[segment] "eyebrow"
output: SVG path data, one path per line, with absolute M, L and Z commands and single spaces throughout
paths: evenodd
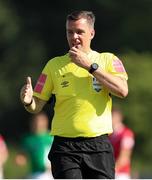
M 73 31 L 77 31 L 85 32 L 85 30 L 83 29 L 77 29 Z M 72 31 L 74 30 L 72 29 L 66 29 L 66 31 Z

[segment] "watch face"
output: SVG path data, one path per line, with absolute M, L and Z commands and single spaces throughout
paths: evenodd
M 89 73 L 91 73 L 91 74 L 96 70 L 98 69 L 99 65 L 97 63 L 93 63 L 90 68 Z
M 97 63 L 93 63 L 92 66 L 93 69 L 97 69 L 99 67 Z

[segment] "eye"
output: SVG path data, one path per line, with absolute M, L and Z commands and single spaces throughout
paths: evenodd
M 73 31 L 69 30 L 66 32 L 69 34 L 73 34 Z
M 81 35 L 85 32 L 83 30 L 79 30 L 78 29 L 77 34 Z

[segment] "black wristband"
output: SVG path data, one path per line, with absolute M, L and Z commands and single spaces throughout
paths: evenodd
M 91 72 L 91 74 L 98 69 L 99 65 L 96 63 L 92 63 L 94 64 L 91 64 L 89 71 L 90 74 Z
M 27 104 L 24 104 L 25 107 L 30 106 L 33 102 L 33 98 L 32 96 L 31 102 Z

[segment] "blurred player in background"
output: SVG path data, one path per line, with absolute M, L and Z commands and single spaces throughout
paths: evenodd
M 48 118 L 44 111 L 43 113 L 41 110 L 41 112 L 32 116 L 31 127 L 31 133 L 24 137 L 22 145 L 23 149 L 23 151 L 28 154 L 29 157 L 31 162 L 31 175 L 27 178 L 29 178 L 36 179 L 34 178 L 42 179 L 46 179 L 50 178 L 50 168 L 51 169 L 49 160 L 48 159 L 48 153 L 51 147 L 53 140 L 53 136 L 50 135 L 48 131 Z M 23 154 L 18 154 L 16 158 L 16 161 L 18 165 L 25 165 L 27 161 L 27 157 Z M 49 170 L 49 173 L 46 172 L 48 172 Z
M 130 179 L 131 177 L 131 158 L 132 152 L 134 145 L 134 135 L 133 131 L 126 126 L 123 122 L 124 117 L 120 109 L 116 108 L 113 108 L 112 113 L 112 117 L 113 129 L 114 131 L 112 135 L 111 133 L 110 139 L 112 143 L 114 150 L 114 154 L 116 162 L 116 168 L 115 166 L 116 174 L 116 179 Z
M 1 134 L 0 136 L 0 179 L 3 179 L 4 178 L 3 173 L 3 167 L 5 162 L 7 161 L 8 157 L 8 150 L 5 142 L 3 137 L 2 136 Z

